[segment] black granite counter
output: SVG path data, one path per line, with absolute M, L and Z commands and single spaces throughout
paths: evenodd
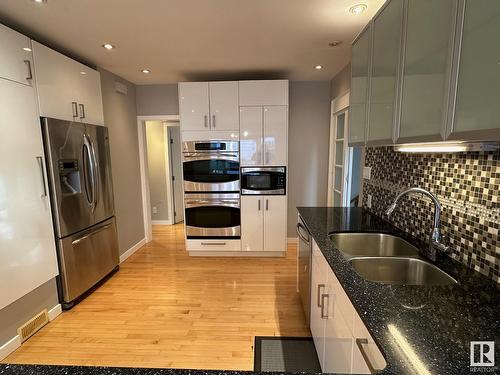
M 500 289 L 496 283 L 443 254 L 433 263 L 456 279 L 458 283 L 453 285 L 437 286 L 385 285 L 368 281 L 359 276 L 340 252 L 329 239 L 328 234 L 335 232 L 379 232 L 392 233 L 403 237 L 419 247 L 424 255 L 428 245 L 407 237 L 389 223 L 361 208 L 328 208 L 300 207 L 298 210 L 315 241 L 338 278 L 354 306 L 383 353 L 388 365 L 382 373 L 407 374 L 470 374 L 470 341 L 496 341 L 497 372 L 500 371 L 498 349 L 500 345 Z M 397 342 L 395 336 L 402 336 L 415 354 L 411 359 L 406 355 Z
M 489 373 L 498 373 L 500 357 L 500 289 L 494 282 L 443 255 L 434 263 L 457 280 L 459 284 L 433 287 L 384 285 L 367 281 L 357 275 L 343 255 L 333 246 L 327 234 L 335 232 L 383 232 L 406 236 L 390 224 L 365 210 L 356 208 L 332 208 L 300 207 L 298 209 L 313 237 L 341 283 L 356 309 L 386 358 L 387 366 L 380 374 L 432 374 L 441 375 L 470 374 L 470 341 L 496 341 L 497 370 Z M 114 368 L 104 367 L 19 365 L 0 365 L 0 375 L 187 375 L 248 375 L 253 373 L 246 371 L 212 371 L 165 369 Z M 388 326 L 394 327 L 410 346 L 415 356 L 410 359 L 398 345 Z M 407 238 L 412 243 L 425 250 L 426 244 Z

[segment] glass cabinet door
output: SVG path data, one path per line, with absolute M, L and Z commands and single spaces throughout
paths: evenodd
M 349 144 L 357 144 L 365 142 L 365 137 L 367 121 L 367 106 L 369 75 L 370 52 L 371 38 L 371 26 L 369 26 L 363 32 L 353 45 L 352 49 L 351 82 L 350 101 L 350 113 Z
M 465 8 L 459 63 L 456 103 L 454 121 L 451 138 L 476 139 L 500 139 L 500 1 L 496 0 L 468 0 L 464 2 Z
M 408 0 L 407 5 L 407 10 L 404 63 L 403 72 L 400 129 L 398 143 L 412 141 L 428 141 L 441 140 L 446 119 L 447 109 L 447 99 L 449 95 L 449 87 L 452 47 L 453 42 L 457 0 Z
M 379 143 L 393 144 L 393 132 L 396 90 L 396 85 L 398 70 L 398 63 L 400 56 L 401 34 L 403 10 L 403 1 L 394 0 L 389 2 L 382 12 L 373 20 L 372 75 L 371 73 L 368 137 L 368 143 Z

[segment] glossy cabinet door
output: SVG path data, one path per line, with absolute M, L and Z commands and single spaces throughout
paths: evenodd
M 103 107 L 101 85 L 100 72 L 82 65 L 81 68 L 79 77 L 80 79 L 79 86 L 81 88 L 79 99 L 79 116 L 83 122 L 98 125 L 104 125 Z
M 373 374 L 372 369 L 378 372 L 385 368 L 387 364 L 383 355 L 373 339 L 370 333 L 353 307 L 352 306 L 354 315 L 353 348 L 352 371 L 353 374 Z
M 224 82 L 209 82 L 210 125 L 212 130 L 239 131 L 239 114 L 238 85 L 238 81 L 228 81 Z
M 370 54 L 371 50 L 372 28 L 370 24 L 362 33 L 355 42 L 352 47 L 351 76 L 350 103 L 349 116 L 350 120 L 349 129 L 349 145 L 365 143 L 367 123 L 367 109 L 369 82 Z
M 500 0 L 467 0 L 462 3 L 460 17 L 462 29 L 460 41 L 461 45 L 458 66 L 458 79 L 454 119 L 452 130 L 451 139 L 478 140 L 500 139 L 500 50 L 499 46 L 500 24 Z
M 32 41 L 40 115 L 44 117 L 54 118 L 71 121 L 80 121 L 97 125 L 104 125 L 100 73 L 39 43 Z
M 46 177 L 45 164 L 40 122 L 36 105 L 34 87 L 0 78 L 0 207 L 1 219 L 0 244 L 0 310 L 56 276 L 58 271 L 48 188 Z
M 351 372 L 352 360 L 352 349 L 353 337 L 351 329 L 352 325 L 347 322 L 348 317 L 345 317 L 341 307 L 342 300 L 340 295 L 341 291 L 335 277 L 333 272 L 328 265 L 324 265 L 328 270 L 327 286 L 328 296 L 325 302 L 327 307 L 324 314 L 325 318 L 325 355 L 323 372 L 332 373 L 347 373 Z
M 273 166 L 280 166 L 287 165 L 287 159 L 288 149 L 287 145 L 288 129 L 288 106 L 264 106 L 264 165 Z
M 321 256 L 314 256 L 320 251 L 316 243 L 313 240 L 313 256 L 311 262 L 311 280 L 310 303 L 310 328 L 318 356 L 319 361 L 322 369 L 324 368 L 325 352 L 325 329 L 326 327 L 324 318 L 322 316 L 322 295 L 326 294 L 327 274 L 326 263 L 322 261 Z
M 241 197 L 241 237 L 242 251 L 264 251 L 264 214 L 263 197 L 257 196 L 246 195 Z
M 251 80 L 247 81 L 239 81 L 239 106 L 255 106 L 278 105 L 288 105 L 288 94 L 289 84 L 287 80 Z
M 179 107 L 181 131 L 203 131 L 210 130 L 210 126 L 209 91 L 209 86 L 208 82 L 187 82 L 183 83 L 179 83 Z
M 253 107 L 240 107 L 240 166 L 247 166 L 262 165 L 263 161 L 263 107 L 259 106 Z
M 400 127 L 397 143 L 425 141 L 439 141 L 444 139 L 444 130 L 447 119 L 453 45 L 457 0 L 407 0 L 407 14 L 404 44 L 405 48 L 402 83 Z
M 264 196 L 263 199 L 264 221 L 264 251 L 279 251 L 283 252 L 286 251 L 286 208 L 287 203 L 286 196 L 280 195 L 274 196 Z
M 31 85 L 33 72 L 32 67 L 32 56 L 30 39 L 23 35 L 5 26 L 0 24 L 0 78 L 8 79 L 26 85 Z
M 403 6 L 404 2 L 399 0 L 392 0 L 387 4 L 383 10 L 373 21 L 373 38 L 370 92 L 369 101 L 369 107 L 368 144 L 393 144 L 393 130 L 396 122 L 395 109 L 398 78 L 398 71 L 400 58 L 401 36 L 403 17 Z

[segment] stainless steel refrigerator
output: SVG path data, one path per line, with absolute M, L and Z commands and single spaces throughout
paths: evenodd
M 110 160 L 108 132 L 106 127 L 42 117 L 43 136 L 50 184 L 50 192 L 58 252 L 60 274 L 58 283 L 60 299 L 64 308 L 70 308 L 76 300 L 95 285 L 118 266 L 119 262 L 118 246 L 114 213 L 113 189 Z

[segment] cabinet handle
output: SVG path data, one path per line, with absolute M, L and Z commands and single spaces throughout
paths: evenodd
M 269 201 L 270 200 L 266 199 L 266 211 L 270 210 L 269 209 Z
M 79 104 L 80 114 L 80 119 L 84 119 L 85 117 L 85 109 L 84 104 Z
M 373 366 L 368 355 L 364 349 L 363 346 L 369 344 L 368 339 L 364 338 L 356 338 L 355 341 L 362 356 L 369 370 L 372 374 L 377 372 L 381 370 L 380 368 L 375 368 L 379 366 Z
M 78 116 L 78 106 L 77 102 L 72 102 L 73 118 L 77 118 Z
M 216 242 L 210 243 L 202 242 L 201 245 L 205 246 L 209 245 L 207 246 L 222 246 L 226 245 L 226 242 Z
M 328 313 L 329 298 L 329 294 L 322 294 L 321 297 L 321 318 L 324 319 L 328 319 L 329 311 Z M 325 300 L 327 301 L 326 306 L 326 314 L 324 313 L 325 307 Z
M 321 288 L 324 288 L 325 286 L 325 284 L 318 284 L 317 289 L 317 307 L 321 307 Z
M 214 113 L 212 116 L 212 127 L 215 128 L 216 126 L 216 117 Z
M 204 127 L 207 128 L 208 126 L 208 115 L 204 115 Z
M 33 78 L 32 70 L 31 65 L 31 61 L 29 60 L 24 60 L 25 64 L 27 65 L 28 71 L 28 75 L 26 79 L 28 80 L 32 80 Z
M 37 156 L 36 158 L 39 166 L 41 177 L 41 181 L 43 188 L 43 193 L 41 196 L 42 198 L 47 197 L 47 187 L 45 181 L 45 174 L 43 164 L 43 159 L 41 156 Z
M 259 198 L 258 203 L 258 211 L 262 210 L 261 209 L 261 201 Z

